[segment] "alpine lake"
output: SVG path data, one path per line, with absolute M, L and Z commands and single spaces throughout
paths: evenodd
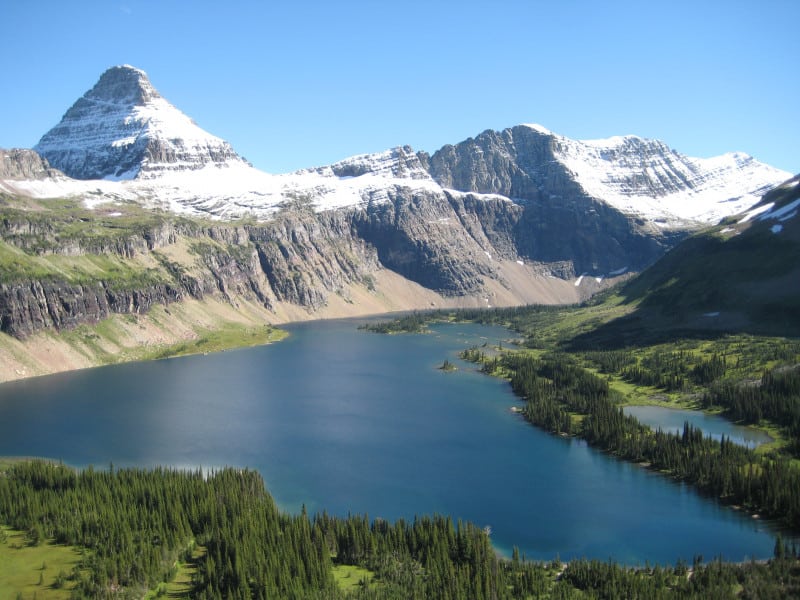
M 367 515 L 390 520 L 439 513 L 486 527 L 498 552 L 509 556 L 515 545 L 528 559 L 545 560 L 586 557 L 632 564 L 673 563 L 698 556 L 738 561 L 771 557 L 776 529 L 771 524 L 723 505 L 663 476 L 595 451 L 581 441 L 550 435 L 528 424 L 510 408 L 523 405 L 505 381 L 485 376 L 458 358 L 458 352 L 473 345 L 496 344 L 514 336 L 506 329 L 470 324 L 432 324 L 430 334 L 381 335 L 358 330 L 359 319 L 293 324 L 288 339 L 273 345 L 210 354 L 84 370 L 0 385 L 0 455 L 49 457 L 80 468 L 168 466 L 204 470 L 233 466 L 259 470 L 278 505 L 284 510 Z M 451 373 L 437 368 L 447 359 L 459 368 Z

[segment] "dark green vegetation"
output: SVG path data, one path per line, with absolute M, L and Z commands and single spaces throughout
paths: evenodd
M 37 591 L 16 597 L 52 597 L 50 592 L 68 590 L 72 598 L 131 598 L 143 596 L 147 589 L 167 591 L 159 582 L 190 572 L 186 596 L 194 598 L 442 598 L 665 598 L 790 597 L 800 591 L 800 568 L 794 550 L 778 539 L 773 561 L 734 565 L 695 559 L 691 572 L 683 561 L 672 567 L 628 569 L 614 564 L 581 560 L 563 566 L 557 559 L 549 564 L 528 562 L 515 551 L 511 561 L 497 558 L 485 531 L 442 517 L 424 517 L 393 523 L 361 517 L 335 518 L 325 514 L 289 516 L 278 511 L 256 472 L 227 469 L 205 477 L 199 472 L 120 470 L 74 472 L 66 467 L 38 462 L 17 463 L 0 476 L 0 518 L 22 532 L 29 549 L 52 542 L 81 548 L 80 559 L 69 572 L 57 574 L 52 585 L 43 580 Z
M 27 545 L 36 546 L 51 538 L 55 543 L 85 548 L 80 562 L 63 582 L 71 587 L 73 597 L 137 597 L 175 575 L 178 561 L 195 561 L 192 598 L 334 598 L 346 595 L 334 578 L 334 565 L 357 566 L 369 572 L 373 583 L 356 586 L 352 593 L 359 597 L 458 597 L 487 598 L 506 588 L 506 569 L 495 556 L 486 533 L 470 525 L 456 525 L 444 517 L 420 518 L 411 523 L 370 522 L 366 517 L 334 518 L 323 514 L 310 518 L 304 512 L 296 517 L 279 513 L 255 472 L 226 469 L 205 478 L 200 472 L 121 470 L 75 472 L 62 466 L 32 461 L 11 466 L 0 479 L 0 519 L 25 533 Z M 205 553 L 193 553 L 195 546 L 203 546 Z M 529 566 L 532 573 L 540 567 Z
M 0 229 L 3 238 L 0 244 L 0 283 L 10 283 L 32 279 L 39 281 L 66 281 L 74 285 L 91 285 L 101 282 L 115 290 L 135 290 L 169 282 L 169 275 L 155 265 L 147 265 L 131 260 L 136 253 L 157 237 L 169 220 L 161 213 L 147 211 L 133 204 L 116 205 L 106 211 L 95 211 L 83 207 L 79 201 L 65 200 L 49 200 L 45 202 L 0 196 Z M 187 220 L 178 220 L 181 226 L 191 226 Z
M 624 319 L 618 319 L 573 340 L 574 346 L 587 348 L 598 344 L 621 347 L 628 345 L 669 340 L 676 336 L 696 336 L 700 332 L 747 332 L 755 334 L 800 336 L 800 218 L 792 217 L 791 210 L 785 220 L 731 217 L 717 226 L 688 238 L 620 290 L 623 303 L 635 310 Z M 759 206 L 773 205 L 773 212 L 800 199 L 800 187 L 797 176 L 764 196 Z
M 732 420 L 748 424 L 757 424 L 764 420 L 777 424 L 784 428 L 790 441 L 788 450 L 796 457 L 800 456 L 800 404 L 797 400 L 800 396 L 800 371 L 797 366 L 790 368 L 767 370 L 759 381 L 738 384 L 728 381 L 722 381 L 710 387 L 702 400 L 703 405 L 708 407 L 719 406 L 724 407 L 726 415 Z
M 456 365 L 451 362 L 447 359 L 446 358 L 442 364 L 443 365 L 440 365 L 439 369 L 446 372 L 450 372 L 455 371 L 458 369 Z
M 635 346 L 607 348 L 597 343 L 592 350 L 575 344 L 576 337 L 587 339 L 585 324 L 596 320 L 601 311 L 613 311 L 617 297 L 613 295 L 602 304 L 556 311 L 539 308 L 498 310 L 481 315 L 463 314 L 489 322 L 506 323 L 524 334 L 527 349 L 488 357 L 477 347 L 462 353 L 464 359 L 481 363 L 483 371 L 509 378 L 515 392 L 528 402 L 522 412 L 530 422 L 554 433 L 581 437 L 594 446 L 627 460 L 645 463 L 730 504 L 740 505 L 753 512 L 770 516 L 792 529 L 800 529 L 800 472 L 797 461 L 800 440 L 800 341 L 789 338 L 760 337 L 744 334 L 714 335 L 705 338 L 698 331 L 690 338 L 674 337 L 671 342 L 648 343 L 647 339 Z M 653 431 L 622 411 L 622 405 L 651 402 L 717 411 L 733 421 L 765 427 L 780 441 L 764 449 L 750 450 L 733 444 L 728 440 L 714 441 L 687 424 L 681 435 Z
M 390 334 L 399 333 L 424 333 L 426 330 L 426 324 L 432 320 L 434 316 L 442 313 L 421 313 L 415 312 L 412 314 L 403 316 L 393 320 L 385 321 L 374 323 L 369 323 L 359 326 L 360 329 L 376 333 Z

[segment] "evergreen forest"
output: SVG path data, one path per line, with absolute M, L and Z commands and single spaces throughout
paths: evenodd
M 510 560 L 497 557 L 484 530 L 438 515 L 391 523 L 362 516 L 290 515 L 278 511 L 257 472 L 228 469 L 209 474 L 168 470 L 86 470 L 79 473 L 63 466 L 36 461 L 16 464 L 0 475 L 0 519 L 25 533 L 26 544 L 69 544 L 82 548 L 82 558 L 70 573 L 60 573 L 54 586 L 68 590 L 71 598 L 141 598 L 151 590 L 162 590 L 151 597 L 166 596 L 159 584 L 172 578 L 181 564 L 192 561 L 194 569 L 188 597 L 202 599 L 324 599 L 347 598 L 370 599 L 685 598 L 783 598 L 800 595 L 800 569 L 795 550 L 777 539 L 774 559 L 738 565 L 694 558 L 691 565 L 680 559 L 675 565 L 632 568 L 594 560 L 531 562 L 515 551 Z M 347 590 L 337 583 L 336 571 L 346 565 L 360 566 L 365 576 Z
M 0 470 L 0 532 L 0 546 L 9 543 L 9 532 L 20 532 L 28 548 L 56 545 L 80 549 L 80 560 L 35 595 L 43 599 L 56 590 L 71 598 L 130 598 L 183 597 L 204 599 L 329 598 L 397 599 L 728 598 L 800 598 L 800 563 L 796 546 L 777 537 L 772 559 L 735 565 L 708 557 L 676 557 L 673 564 L 634 567 L 596 560 L 532 562 L 515 550 L 509 559 L 496 555 L 486 530 L 439 515 L 421 515 L 410 521 L 389 522 L 364 515 L 286 514 L 276 507 L 258 472 L 230 468 L 210 473 L 166 469 L 75 469 L 40 461 L 21 461 Z M 368 327 L 375 332 L 424 331 L 430 318 L 500 323 L 519 332 L 515 344 L 467 349 L 460 356 L 487 374 L 505 378 L 525 404 L 520 413 L 530 424 L 563 437 L 578 437 L 599 450 L 689 484 L 706 495 L 780 523 L 788 534 L 800 528 L 800 342 L 791 339 L 738 335 L 688 336 L 622 347 L 594 344 L 586 336 L 606 309 L 599 305 L 564 310 L 539 307 L 411 315 L 391 324 Z M 714 411 L 736 422 L 767 428 L 776 442 L 752 451 L 725 438 L 716 441 L 688 423 L 677 434 L 649 428 L 623 412 L 623 405 L 643 401 Z M 165 585 L 179 576 L 187 580 L 187 591 L 177 595 Z

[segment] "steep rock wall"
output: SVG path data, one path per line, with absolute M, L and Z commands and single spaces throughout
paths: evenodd
M 642 219 L 627 215 L 588 194 L 557 156 L 564 142 L 552 135 L 527 126 L 520 126 L 502 131 L 488 131 L 455 145 L 446 145 L 431 156 L 421 153 L 420 159 L 436 181 L 446 188 L 507 196 L 515 200 L 521 208 L 512 221 L 507 221 L 502 230 L 511 232 L 508 238 L 519 255 L 531 261 L 567 265 L 560 274 L 567 277 L 583 273 L 602 275 L 624 268 L 639 270 L 652 263 L 668 249 L 689 233 L 688 229 L 672 228 L 665 232 Z M 666 193 L 669 189 L 652 193 Z
M 77 237 L 60 244 L 59 227 L 38 219 L 27 221 L 20 212 L 3 220 L 4 240 L 22 250 L 31 258 L 52 255 L 90 258 L 97 254 L 118 256 L 127 270 L 124 281 L 107 272 L 76 282 L 55 272 L 34 279 L 5 274 L 0 285 L 0 330 L 20 338 L 45 328 L 63 329 L 85 322 L 95 322 L 113 313 L 134 313 L 148 310 L 155 303 L 168 304 L 189 296 L 197 299 L 216 294 L 235 304 L 238 298 L 254 299 L 269 309 L 278 301 L 296 304 L 312 311 L 326 304 L 329 294 L 343 292 L 349 283 L 366 281 L 368 275 L 380 267 L 375 249 L 354 235 L 349 215 L 342 213 L 287 213 L 271 223 L 245 226 L 217 225 L 204 227 L 181 219 L 167 219 L 116 238 Z M 175 258 L 172 251 L 174 244 L 189 248 L 188 255 Z

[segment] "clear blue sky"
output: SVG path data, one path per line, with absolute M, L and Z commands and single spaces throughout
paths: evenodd
M 586 139 L 631 134 L 661 139 L 685 155 L 707 157 L 729 151 L 744 151 L 765 162 L 795 173 L 800 171 L 800 0 L 599 1 L 595 0 L 460 1 L 242 1 L 214 2 L 169 0 L 37 1 L 1 0 L 3 51 L 0 55 L 0 147 L 31 147 L 110 66 L 127 63 L 145 70 L 160 93 L 209 132 L 227 140 L 257 167 L 273 173 L 329 163 L 353 155 L 405 144 L 427 152 L 490 130 L 533 121 L 571 138 Z

